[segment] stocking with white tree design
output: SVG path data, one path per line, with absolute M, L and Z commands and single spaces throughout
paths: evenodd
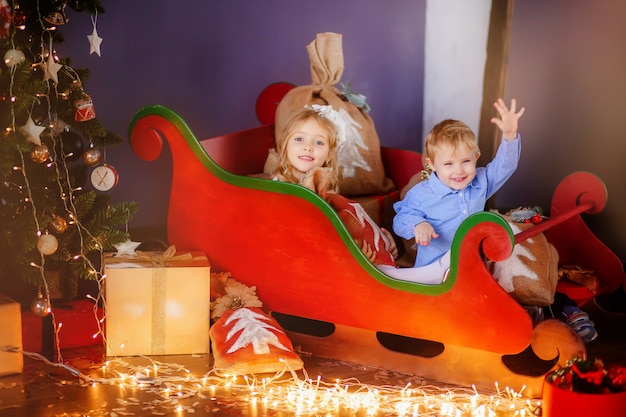
M 210 329 L 210 335 L 215 371 L 227 374 L 241 375 L 263 373 L 277 373 L 302 369 L 303 363 L 300 357 L 295 353 L 291 342 L 277 321 L 262 310 L 262 303 L 256 295 L 256 287 L 250 287 L 232 278 L 229 273 L 211 273 L 212 291 L 212 317 L 215 321 Z

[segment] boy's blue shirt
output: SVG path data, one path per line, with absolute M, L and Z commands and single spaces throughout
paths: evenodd
M 393 220 L 393 230 L 399 236 L 405 239 L 414 240 L 414 227 L 424 221 L 428 221 L 440 237 L 431 239 L 429 246 L 418 246 L 415 266 L 423 266 L 434 262 L 450 249 L 454 235 L 463 220 L 472 214 L 483 210 L 488 199 L 499 190 L 515 171 L 519 162 L 521 150 L 521 140 L 519 134 L 516 139 L 509 141 L 502 139 L 495 157 L 487 166 L 477 168 L 476 177 L 468 186 L 461 190 L 453 190 L 442 183 L 434 173 L 427 179 L 417 184 L 410 189 L 403 200 L 396 202 L 393 206 L 396 214 Z

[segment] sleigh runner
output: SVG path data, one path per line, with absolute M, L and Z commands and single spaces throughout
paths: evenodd
M 169 242 L 181 250 L 203 250 L 207 255 L 214 271 L 228 271 L 242 283 L 255 286 L 265 308 L 279 321 L 301 352 L 417 374 L 447 382 L 493 388 L 495 383 L 519 390 L 525 385 L 525 395 L 540 396 L 544 374 L 573 355 L 585 353 L 584 345 L 568 326 L 556 320 L 547 320 L 534 328 L 527 311 L 498 285 L 485 266 L 484 256 L 496 262 L 508 258 L 518 238 L 500 215 L 485 212 L 472 215 L 461 226 L 453 241 L 450 276 L 443 285 L 432 286 L 399 281 L 385 275 L 367 260 L 335 212 L 320 196 L 301 186 L 245 176 L 262 172 L 267 150 L 273 146 L 273 125 L 265 126 L 199 141 L 181 117 L 164 106 L 150 106 L 139 111 L 131 122 L 129 134 L 133 151 L 144 160 L 158 159 L 165 138 L 171 151 L 173 166 L 167 226 Z M 603 209 L 607 194 L 601 181 L 589 173 L 573 173 L 556 189 L 552 210 L 560 216 L 540 226 L 565 260 L 580 256 L 571 247 L 583 235 L 592 254 L 585 257 L 586 267 L 597 271 L 601 279 L 600 291 L 607 292 L 617 288 L 625 277 L 619 259 L 591 233 L 580 217 L 581 212 L 596 213 Z M 387 174 L 400 189 L 421 166 L 420 154 L 389 148 L 380 149 Z M 507 358 L 530 354 L 544 367 L 535 375 L 524 375 L 507 365 Z M 590 295 L 580 289 L 579 300 Z

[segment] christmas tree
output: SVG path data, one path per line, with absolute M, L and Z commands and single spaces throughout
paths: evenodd
M 88 70 L 71 68 L 69 59 L 57 56 L 55 45 L 64 42 L 59 28 L 69 23 L 65 11 L 67 6 L 93 19 L 95 32 L 89 37 L 92 52 L 100 53 L 100 39 L 97 34 L 94 18 L 105 12 L 98 0 L 0 0 L 0 53 L 4 58 L 4 65 L 0 64 L 0 209 L 0 277 L 6 286 L 17 280 L 31 284 L 47 297 L 53 276 L 61 282 L 55 286 L 65 289 L 75 287 L 79 278 L 102 279 L 101 262 L 103 253 L 128 240 L 128 233 L 124 227 L 138 210 L 136 202 L 111 204 L 109 190 L 116 184 L 116 173 L 106 162 L 106 148 L 121 142 L 121 137 L 106 130 L 97 119 L 92 98 L 85 92 Z

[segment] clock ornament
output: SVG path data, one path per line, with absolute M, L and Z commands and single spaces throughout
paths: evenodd
M 104 164 L 94 168 L 91 174 L 91 181 L 92 185 L 96 190 L 101 191 L 109 191 L 117 184 L 118 180 L 118 175 L 116 170 L 110 165 Z

